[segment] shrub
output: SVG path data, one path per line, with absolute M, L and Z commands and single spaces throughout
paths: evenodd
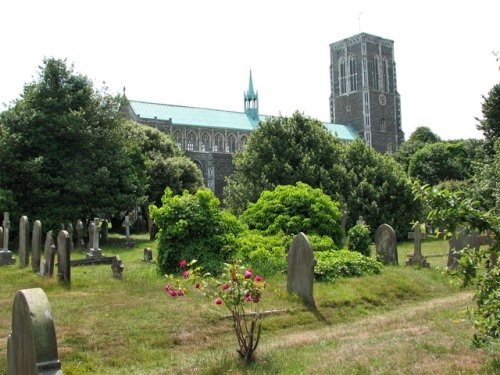
M 346 246 L 348 250 L 358 252 L 368 257 L 370 256 L 370 249 L 371 239 L 369 230 L 367 226 L 363 224 L 357 224 L 351 228 L 348 232 Z
M 373 259 L 363 255 L 357 252 L 353 252 L 348 250 L 340 250 L 338 251 L 329 251 L 315 252 L 314 255 L 317 260 L 317 264 L 314 270 L 317 281 L 326 280 L 332 281 L 338 278 L 378 274 L 382 271 L 383 264 Z
M 178 267 L 179 262 L 183 259 L 197 259 L 205 265 L 205 270 L 214 271 L 221 267 L 223 263 L 231 258 L 236 235 L 244 229 L 234 216 L 220 209 L 220 203 L 211 190 L 206 189 L 197 191 L 194 195 L 186 191 L 181 195 L 173 196 L 172 192 L 168 187 L 162 199 L 162 206 L 159 208 L 154 205 L 150 206 L 151 217 L 157 225 L 159 230 L 158 239 L 158 260 L 157 264 L 159 272 L 163 273 L 174 272 Z

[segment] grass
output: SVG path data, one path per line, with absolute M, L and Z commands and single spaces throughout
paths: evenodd
M 261 343 L 257 351 L 257 360 L 246 366 L 237 360 L 235 349 L 236 344 L 230 321 L 224 318 L 225 310 L 208 302 L 194 291 L 182 298 L 173 299 L 164 292 L 165 278 L 157 274 L 154 264 L 141 262 L 144 247 L 151 247 L 156 257 L 156 247 L 144 236 L 135 236 L 136 248 L 124 248 L 124 236 L 114 236 L 103 249 L 106 255 L 120 255 L 125 265 L 123 280 L 113 279 L 110 265 L 73 267 L 71 288 L 61 286 L 55 278 L 40 277 L 29 270 L 12 266 L 0 268 L 2 287 L 0 298 L 0 352 L 6 353 L 6 336 L 10 333 L 12 301 L 17 289 L 40 287 L 47 293 L 55 320 L 59 354 L 65 374 L 217 374 L 226 373 L 249 374 L 390 374 L 399 373 L 422 374 L 492 374 L 500 372 L 500 359 L 497 343 L 488 350 L 475 349 L 469 346 L 473 331 L 468 315 L 472 293 L 451 286 L 448 279 L 435 268 L 446 264 L 446 257 L 428 258 L 432 269 L 419 269 L 411 267 L 386 267 L 380 275 L 318 283 L 313 286 L 317 309 L 308 309 L 296 298 L 286 294 L 286 276 L 278 275 L 266 279 L 270 287 L 262 299 L 261 308 L 283 310 L 281 314 L 267 316 L 264 321 Z M 428 239 L 423 242 L 423 255 L 447 253 L 447 242 Z M 398 244 L 400 265 L 406 261 L 406 254 L 413 253 L 413 243 Z M 6 355 L 0 357 L 0 374 L 6 374 Z M 85 257 L 83 253 L 75 252 L 71 258 Z

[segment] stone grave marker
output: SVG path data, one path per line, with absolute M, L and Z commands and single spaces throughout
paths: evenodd
M 99 247 L 99 229 L 100 231 L 99 222 L 99 218 L 94 218 L 93 233 L 92 237 L 93 241 L 93 246 L 86 255 L 86 259 L 94 259 L 103 257 L 104 255 Z
M 314 266 L 315 268 L 317 262 L 314 258 L 312 247 L 307 237 L 304 233 L 300 232 L 295 238 L 290 246 L 287 256 L 288 271 L 287 286 L 287 291 L 291 294 L 296 293 L 307 305 L 315 306 L 313 294 Z
M 0 250 L 4 249 L 3 248 L 3 228 L 4 227 L 0 226 Z
M 74 248 L 73 238 L 74 230 L 72 223 L 69 223 L 67 226 L 67 231 L 69 235 L 70 241 L 70 251 L 73 252 Z
M 44 248 L 44 259 L 41 264 L 41 275 L 52 276 L 54 271 L 55 245 L 53 239 L 52 232 L 51 230 L 46 233 Z
M 113 272 L 113 277 L 119 279 L 123 279 L 123 272 L 124 266 L 122 261 L 119 255 L 116 255 L 113 259 L 111 267 Z
M 458 226 L 456 232 L 450 237 L 449 242 L 449 249 L 447 265 L 448 269 L 452 269 L 456 268 L 460 260 L 461 256 L 460 251 L 468 247 L 471 247 L 477 251 L 481 248 L 479 247 L 485 245 L 493 246 L 493 240 L 489 233 L 481 235 L 475 231 L 471 230 L 468 230 L 462 226 Z
M 105 219 L 104 219 L 101 224 L 101 240 L 103 244 L 107 244 L 108 240 L 108 221 Z
M 23 215 L 20 220 L 19 227 L 19 248 L 18 252 L 19 256 L 19 267 L 24 268 L 28 266 L 29 262 L 29 221 L 27 216 Z
M 412 255 L 410 255 L 408 260 L 406 263 L 407 266 L 418 265 L 422 267 L 429 267 L 429 264 L 426 259 L 422 254 L 421 249 L 421 243 L 422 239 L 427 239 L 427 234 L 421 232 L 420 224 L 417 220 L 414 227 L 414 232 L 408 232 L 408 238 L 414 239 L 414 251 Z
M 143 261 L 145 262 L 149 262 L 153 261 L 153 253 L 151 248 L 145 248 L 143 254 Z
M 88 229 L 88 239 L 87 250 L 90 251 L 90 250 L 93 246 L 94 239 L 95 225 L 93 221 L 92 220 L 89 224 Z
M 76 245 L 81 251 L 84 247 L 83 232 L 83 227 L 84 229 L 83 223 L 80 218 L 79 220 L 78 218 L 76 225 L 76 229 L 77 237 Z
M 128 215 L 125 216 L 124 224 L 126 232 L 126 247 L 133 247 L 135 246 L 135 242 L 132 242 L 130 236 L 130 229 L 131 223 Z
M 375 235 L 375 242 L 377 257 L 377 259 L 381 261 L 387 265 L 398 265 L 398 260 L 397 245 L 396 236 L 395 232 L 393 228 L 387 224 L 381 224 L 377 229 Z
M 13 258 L 12 253 L 8 248 L 9 244 L 9 233 L 10 225 L 9 216 L 9 212 L 4 212 L 4 217 L 2 225 L 3 225 L 3 243 L 2 241 L 3 246 L 0 252 L 0 265 L 7 265 L 14 264 L 16 260 Z
M 70 238 L 68 232 L 62 229 L 57 236 L 57 243 L 58 265 L 58 277 L 59 281 L 66 285 L 70 285 L 71 281 L 71 276 L 70 253 Z
M 58 357 L 57 340 L 53 316 L 48 299 L 44 291 L 38 288 L 19 290 L 15 296 L 12 311 L 12 331 L 7 340 L 7 375 L 62 375 L 61 364 Z
M 32 238 L 31 246 L 32 252 L 32 267 L 34 272 L 37 273 L 40 271 L 41 254 L 42 238 L 42 226 L 40 221 L 36 220 L 33 225 Z
M 358 220 L 356 222 L 357 225 L 365 225 L 365 221 L 363 217 L 364 216 L 359 216 Z

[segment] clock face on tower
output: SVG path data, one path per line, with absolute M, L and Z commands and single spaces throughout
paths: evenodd
M 385 106 L 386 104 L 386 97 L 383 93 L 379 95 L 379 101 L 380 105 Z

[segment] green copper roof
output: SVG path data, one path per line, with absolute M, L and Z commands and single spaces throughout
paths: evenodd
M 348 141 L 354 141 L 356 138 L 356 133 L 352 127 L 348 125 L 344 125 L 329 123 L 323 123 L 327 130 L 335 136 L 343 140 Z

